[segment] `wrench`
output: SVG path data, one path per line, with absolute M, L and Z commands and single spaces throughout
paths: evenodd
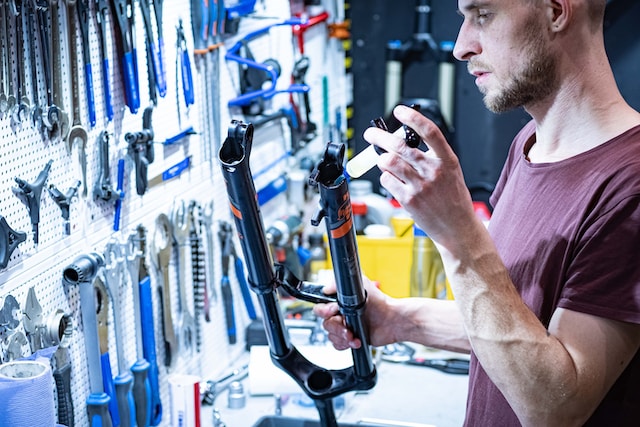
M 162 321 L 165 352 L 164 365 L 170 367 L 175 362 L 174 353 L 178 352 L 178 342 L 172 316 L 171 305 L 171 293 L 169 275 L 169 266 L 172 251 L 170 243 L 173 234 L 172 225 L 166 214 L 161 214 L 156 218 L 155 225 L 155 232 L 152 244 L 153 250 L 155 257 L 152 257 L 158 274 L 162 276 L 162 285 L 160 289 L 163 323 Z
M 7 101 L 8 107 L 8 111 L 13 119 L 16 110 L 17 100 L 14 85 L 14 76 L 10 45 L 13 38 L 9 30 L 9 17 L 14 17 L 13 21 L 14 23 L 13 28 L 15 32 L 17 9 L 14 0 L 6 0 L 6 5 L 4 29 L 5 29 L 5 38 L 7 45 L 7 56 L 8 64 L 7 68 L 8 72 L 7 74 L 8 84 L 8 95 Z
M 1 63 L 0 72 L 0 113 L 5 114 L 8 110 L 8 100 L 5 91 L 6 79 L 4 75 L 8 73 L 6 69 L 7 65 L 6 57 L 8 57 L 7 34 L 6 24 L 4 30 L 0 32 L 0 59 Z M 0 1 L 0 22 L 6 23 L 5 12 L 5 6 L 3 1 Z
M 50 0 L 50 4 L 49 8 L 51 20 L 51 44 L 50 55 L 54 52 L 58 54 L 48 56 L 52 62 L 52 102 L 46 116 L 47 122 L 47 127 L 51 130 L 50 135 L 50 139 L 54 141 L 61 140 L 67 141 L 69 130 L 69 117 L 67 113 L 64 109 L 63 96 L 62 67 L 62 43 L 60 34 L 63 29 L 59 19 L 59 3 L 63 0 Z M 73 22 L 69 18 L 68 21 Z
M 194 318 L 189 308 L 186 289 L 187 248 L 189 247 L 189 240 L 190 220 L 186 203 L 183 200 L 175 202 L 172 214 L 173 238 L 173 247 L 178 255 L 178 287 L 179 293 L 178 316 L 177 328 L 180 344 L 181 353 L 192 357 L 195 349 L 196 328 Z
M 123 308 L 123 303 L 120 298 L 120 293 L 124 270 L 125 254 L 122 245 L 113 237 L 107 244 L 105 250 L 105 277 L 108 294 L 111 300 L 113 309 L 113 321 L 115 332 L 118 369 L 118 373 L 115 377 L 114 380 L 118 410 L 122 427 L 131 427 L 136 425 L 135 412 L 132 391 L 133 377 L 130 371 L 125 352 L 124 327 L 123 322 L 125 314 Z
M 206 203 L 201 211 L 201 217 L 203 222 L 205 233 L 206 272 L 205 274 L 210 296 L 213 301 L 217 303 L 217 298 L 216 287 L 213 280 L 215 271 L 214 266 L 214 259 L 213 255 L 214 249 L 213 222 L 213 201 Z M 210 320 L 210 315 L 209 310 L 205 310 L 205 319 L 208 323 Z
M 33 104 L 31 108 L 31 115 L 32 125 L 37 129 L 42 129 L 43 124 L 42 121 L 42 110 L 40 106 L 40 103 L 38 87 L 38 80 L 36 66 L 36 41 L 33 24 L 36 19 L 36 6 L 35 2 L 29 2 L 27 22 L 28 28 L 27 32 L 28 34 L 28 39 L 30 42 L 29 46 L 31 69 L 31 75 L 32 97 Z
M 17 88 L 17 96 L 16 100 L 17 104 L 12 118 L 15 123 L 22 123 L 27 119 L 30 108 L 30 101 L 27 95 L 26 74 L 25 70 L 24 49 L 24 17 L 22 0 L 13 0 L 15 4 L 17 14 L 15 17 L 15 24 L 17 51 Z

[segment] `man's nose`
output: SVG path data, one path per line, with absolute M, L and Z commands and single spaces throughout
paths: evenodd
M 468 61 L 473 56 L 478 54 L 482 51 L 479 41 L 478 35 L 467 22 L 463 22 L 460 28 L 453 52 L 455 58 L 461 61 Z

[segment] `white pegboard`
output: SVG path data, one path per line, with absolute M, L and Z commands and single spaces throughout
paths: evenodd
M 244 351 L 244 331 L 249 322 L 235 274 L 230 273 L 237 327 L 237 344 L 228 345 L 219 285 L 221 271 L 217 226 L 220 219 L 234 224 L 228 210 L 228 201 L 215 149 L 212 159 L 207 158 L 206 144 L 218 147 L 226 135 L 230 119 L 245 119 L 237 110 L 228 111 L 227 101 L 238 95 L 237 70 L 223 59 L 226 51 L 242 35 L 289 16 L 289 3 L 285 0 L 272 0 L 257 4 L 256 18 L 243 19 L 237 36 L 227 37 L 219 53 L 219 92 L 220 127 L 208 142 L 203 136 L 203 127 L 212 119 L 204 104 L 202 70 L 197 68 L 197 60 L 191 55 L 195 102 L 187 111 L 182 102 L 179 121 L 176 100 L 183 102 L 181 90 L 176 84 L 176 25 L 182 19 L 190 55 L 193 45 L 189 7 L 183 1 L 164 2 L 164 20 L 163 25 L 167 95 L 159 98 L 151 116 L 155 137 L 155 160 L 149 167 L 149 179 L 190 155 L 192 167 L 177 178 L 151 188 L 142 197 L 136 194 L 132 162 L 126 154 L 124 134 L 142 130 L 142 111 L 150 105 L 146 76 L 147 70 L 142 15 L 136 8 L 136 41 L 141 107 L 135 115 L 125 106 L 123 85 L 115 40 L 115 18 L 109 13 L 107 23 L 107 43 L 110 62 L 110 81 L 114 118 L 108 122 L 106 115 L 102 70 L 94 2 L 88 2 L 92 9 L 89 29 L 91 59 L 97 123 L 90 128 L 85 95 L 85 76 L 80 68 L 81 121 L 89 133 L 86 147 L 88 196 L 78 197 L 71 205 L 71 236 L 64 236 L 60 209 L 44 189 L 41 199 L 38 246 L 34 244 L 27 209 L 12 191 L 15 176 L 32 183 L 50 159 L 52 163 L 47 183 L 64 192 L 80 177 L 76 144 L 48 141 L 29 121 L 14 124 L 7 115 L 0 116 L 0 213 L 13 229 L 27 233 L 27 240 L 18 246 L 5 269 L 0 270 L 0 302 L 11 293 L 23 307 L 29 288 L 34 287 L 45 314 L 61 309 L 73 315 L 77 327 L 69 348 L 72 362 L 72 386 L 76 425 L 88 425 L 84 403 L 90 391 L 78 290 L 62 282 L 62 272 L 78 255 L 92 251 L 102 252 L 111 237 L 123 241 L 139 223 L 147 229 L 147 247 L 151 249 L 156 217 L 161 213 L 169 214 L 174 200 L 196 200 L 202 205 L 212 201 L 214 206 L 214 283 L 218 290 L 218 300 L 211 303 L 211 321 L 202 323 L 203 338 L 202 351 L 193 358 L 180 358 L 170 370 L 164 366 L 157 272 L 148 255 L 147 262 L 152 281 L 155 335 L 160 373 L 160 392 L 164 410 L 162 425 L 169 425 L 169 392 L 167 378 L 168 373 L 194 373 L 207 380 L 228 372 Z M 310 95 L 313 121 L 318 125 L 320 139 L 309 146 L 309 153 L 319 153 L 326 141 L 322 140 L 323 110 L 322 77 L 330 78 L 329 112 L 343 107 L 342 54 L 334 40 L 328 40 L 326 26 L 322 24 L 305 32 L 305 52 L 312 60 L 306 81 L 312 88 Z M 251 164 L 254 173 L 267 169 L 256 181 L 258 188 L 295 167 L 295 159 L 285 156 L 289 140 L 288 129 L 281 123 L 271 123 L 255 133 Z M 118 158 L 126 158 L 125 195 L 122 205 L 120 232 L 113 233 L 114 204 L 94 200 L 92 191 L 99 172 L 96 140 L 104 129 L 110 133 L 110 179 L 115 186 Z M 278 27 L 250 45 L 258 61 L 276 57 L 282 68 L 281 85 L 286 86 L 297 53 L 290 27 Z M 127 357 L 129 365 L 135 361 L 134 314 L 131 283 L 124 282 L 120 289 L 123 305 Z M 292 210 L 284 194 L 260 208 L 266 227 L 276 217 Z M 191 125 L 197 133 L 171 146 L 158 143 L 176 134 Z M 43 64 L 37 54 L 38 101 L 45 103 Z M 68 111 L 71 101 L 70 71 L 66 66 L 63 74 L 64 104 Z M 28 93 L 33 94 L 31 83 L 30 43 L 25 43 L 25 52 Z M 115 339 L 111 322 L 109 343 L 112 368 L 117 371 Z M 68 64 L 66 27 L 60 32 L 63 49 L 55 54 Z M 270 104 L 273 111 L 288 102 L 288 95 L 277 95 Z M 172 289 L 173 311 L 175 315 L 178 292 L 175 285 Z M 61 24 L 66 25 L 66 12 L 63 7 L 59 15 Z M 236 251 L 243 256 L 236 237 Z M 14 34 L 13 24 L 9 21 L 9 32 Z M 16 52 L 12 42 L 7 52 Z M 186 278 L 191 278 L 189 262 Z

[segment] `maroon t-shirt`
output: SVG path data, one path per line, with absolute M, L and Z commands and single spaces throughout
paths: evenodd
M 532 164 L 526 158 L 526 154 L 535 141 L 535 125 L 530 121 L 516 137 L 511 147 L 506 163 L 491 199 L 494 210 L 489 230 L 512 280 L 524 301 L 544 325 L 548 326 L 554 311 L 558 307 L 625 322 L 640 323 L 640 125 L 591 150 L 559 162 Z M 640 426 L 640 357 L 638 353 L 615 384 L 586 425 L 593 426 Z M 472 354 L 466 426 L 516 426 L 520 424 L 514 412 Z M 608 348 L 604 347 L 592 350 L 605 353 Z

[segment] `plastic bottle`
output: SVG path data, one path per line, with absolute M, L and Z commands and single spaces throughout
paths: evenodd
M 414 238 L 412 254 L 412 260 L 410 280 L 410 296 L 415 297 L 423 297 L 447 299 L 447 291 L 446 278 L 441 258 L 432 240 L 427 236 L 425 232 L 418 227 L 414 225 Z
M 352 205 L 352 207 L 354 202 L 364 202 L 367 207 L 367 216 L 371 223 L 386 225 L 391 227 L 391 219 L 396 210 L 389 200 L 382 196 L 373 192 L 372 182 L 365 180 L 351 180 L 349 183 L 349 189 Z
M 368 208 L 366 203 L 362 201 L 354 200 L 351 205 L 352 206 L 353 220 L 353 224 L 355 229 L 356 235 L 364 235 L 364 230 L 371 222 L 368 218 Z

